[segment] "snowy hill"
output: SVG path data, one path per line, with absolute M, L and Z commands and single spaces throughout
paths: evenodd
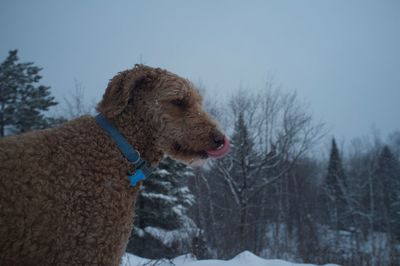
M 123 261 L 121 266 L 142 266 L 146 265 L 159 266 L 221 266 L 316 266 L 313 264 L 300 264 L 288 262 L 281 260 L 269 260 L 263 259 L 259 257 L 248 251 L 244 251 L 232 259 L 227 261 L 223 260 L 196 260 L 189 256 L 181 256 L 176 258 L 171 261 L 166 260 L 156 261 L 152 262 L 151 260 L 138 257 L 128 253 L 123 257 Z M 327 264 L 324 266 L 338 266 L 335 264 Z

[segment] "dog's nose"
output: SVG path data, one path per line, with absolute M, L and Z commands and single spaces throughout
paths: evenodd
M 223 145 L 224 143 L 224 134 L 223 134 L 219 131 L 214 131 L 212 134 L 212 139 L 214 144 L 217 148 Z

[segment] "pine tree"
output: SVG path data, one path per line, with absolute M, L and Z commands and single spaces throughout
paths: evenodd
M 241 111 L 235 124 L 235 129 L 231 140 L 232 148 L 231 155 L 235 158 L 236 162 L 234 163 L 231 171 L 234 181 L 237 185 L 239 191 L 238 196 L 239 222 L 238 226 L 239 234 L 239 250 L 249 249 L 248 240 L 249 230 L 248 225 L 250 217 L 249 208 L 249 200 L 251 185 L 254 181 L 254 177 L 252 173 L 255 169 L 255 163 L 257 156 L 254 150 L 254 144 L 253 140 L 250 136 L 249 131 L 245 122 L 244 115 Z
M 140 256 L 154 259 L 163 258 L 172 258 L 178 255 L 191 252 L 191 247 L 192 239 L 200 231 L 191 218 L 188 217 L 188 209 L 194 202 L 194 197 L 189 190 L 186 184 L 188 178 L 192 178 L 194 174 L 191 169 L 178 162 L 168 159 L 160 163 L 159 167 L 150 179 L 146 180 L 140 193 L 137 202 L 135 224 L 131 239 L 128 245 L 128 251 Z
M 384 146 L 378 159 L 378 163 L 374 181 L 375 193 L 374 195 L 376 204 L 375 213 L 375 228 L 380 231 L 384 231 L 394 233 L 399 240 L 400 238 L 400 168 L 400 164 L 388 146 Z
M 13 133 L 22 133 L 30 130 L 42 128 L 50 126 L 56 120 L 50 120 L 45 118 L 42 112 L 47 111 L 49 107 L 58 104 L 50 94 L 50 87 L 37 84 L 42 77 L 38 74 L 42 69 L 36 66 L 32 62 L 24 63 L 18 63 L 17 50 L 11 50 L 5 61 L 0 64 L 0 136 L 4 136 L 8 130 Z
M 346 223 L 345 219 L 347 206 L 346 193 L 347 189 L 346 178 L 339 152 L 336 143 L 335 139 L 333 137 L 328 167 L 327 172 L 327 176 L 325 181 L 326 195 L 328 199 L 326 203 L 327 204 L 326 209 L 331 222 L 335 228 L 343 228 Z

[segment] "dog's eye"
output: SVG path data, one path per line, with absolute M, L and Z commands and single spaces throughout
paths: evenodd
M 185 106 L 185 102 L 181 99 L 176 99 L 172 101 L 172 104 L 178 107 L 183 107 Z

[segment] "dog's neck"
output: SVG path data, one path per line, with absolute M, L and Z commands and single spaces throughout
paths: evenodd
M 164 158 L 164 154 L 161 150 L 157 148 L 156 137 L 150 129 L 148 125 L 145 125 L 143 120 L 138 118 L 138 116 L 134 116 L 131 112 L 124 112 L 111 120 L 119 131 L 136 150 L 138 150 L 142 158 L 153 166 L 156 166 Z

